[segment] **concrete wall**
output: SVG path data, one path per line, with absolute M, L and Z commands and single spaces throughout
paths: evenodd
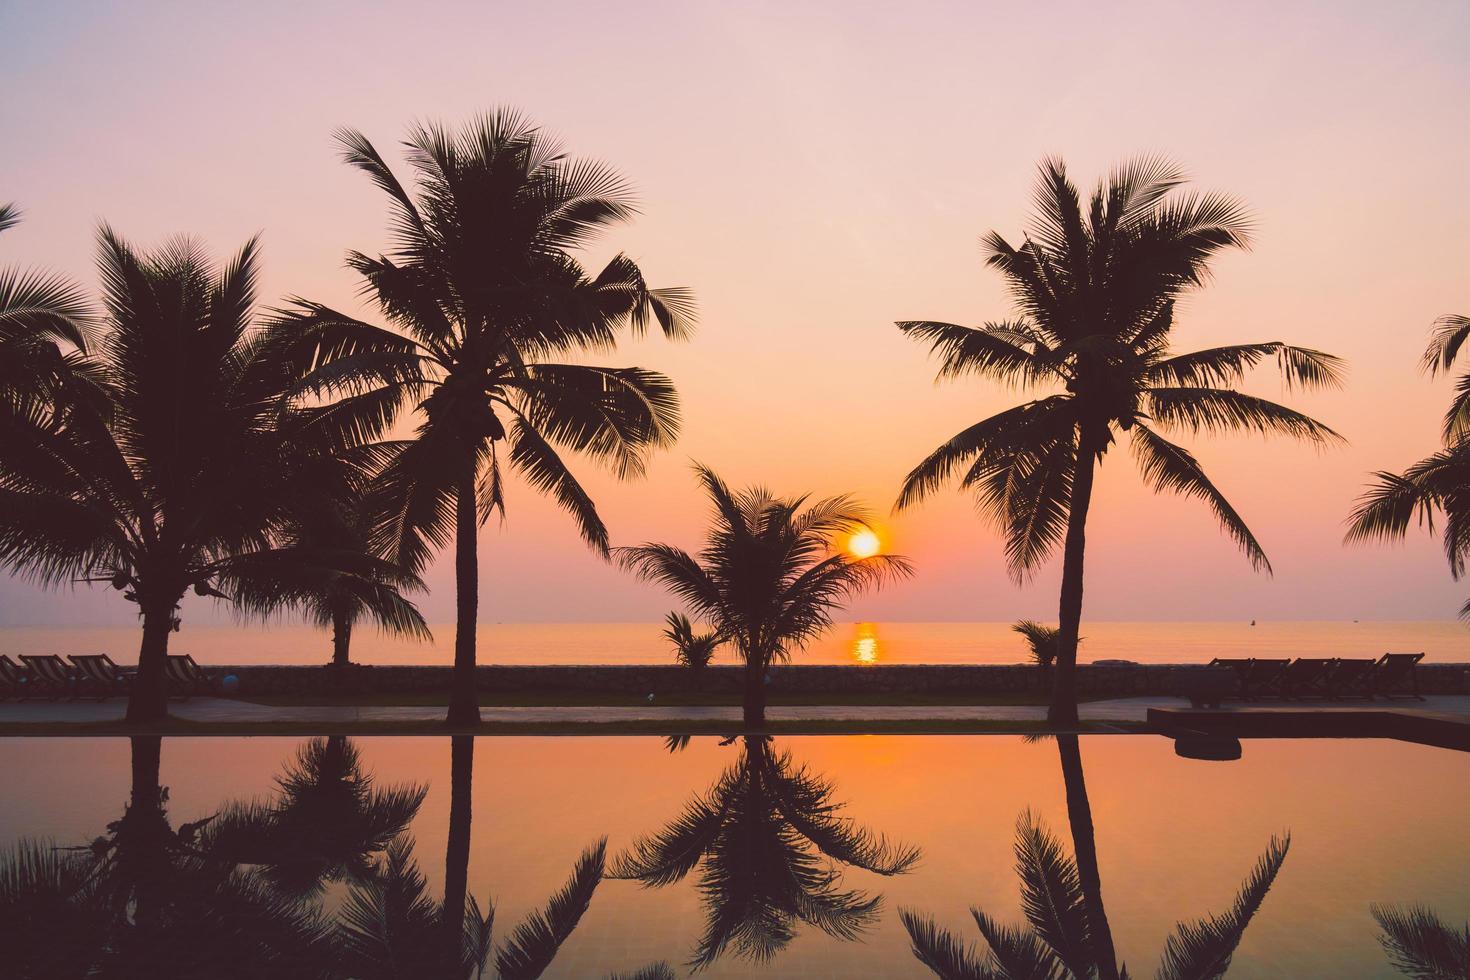
M 770 676 L 770 691 L 797 694 L 914 693 L 969 695 L 1043 690 L 1047 681 L 1033 665 L 791 665 L 773 667 Z M 712 666 L 700 671 L 674 665 L 544 665 L 531 666 L 485 665 L 475 669 L 481 691 L 652 694 L 738 692 L 741 681 L 741 667 Z M 217 678 L 232 674 L 239 679 L 238 694 L 310 694 L 346 691 L 392 693 L 444 691 L 452 678 L 450 666 L 353 666 L 340 673 L 324 666 L 247 666 L 205 666 L 207 672 Z M 1086 664 L 1078 666 L 1078 691 L 1084 695 L 1172 695 L 1188 690 L 1213 669 L 1200 664 L 1107 666 Z M 1425 693 L 1470 693 L 1470 664 L 1421 664 L 1418 669 L 1420 690 Z

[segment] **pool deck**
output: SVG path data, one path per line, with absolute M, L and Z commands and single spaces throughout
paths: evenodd
M 1128 731 L 1203 731 L 1250 736 L 1395 737 L 1470 748 L 1470 695 L 1430 695 L 1424 701 L 1236 704 L 1217 710 L 1192 709 L 1180 698 L 1154 696 L 1091 701 L 1078 706 L 1083 730 L 1091 732 Z M 444 706 L 351 706 L 267 705 L 231 699 L 201 698 L 170 704 L 168 732 L 182 734 L 286 734 L 332 731 L 348 733 L 443 733 Z M 786 705 L 767 708 L 767 724 L 775 731 L 852 732 L 927 732 L 1045 730 L 1046 708 L 1038 705 Z M 483 733 L 728 731 L 739 729 L 742 714 L 737 706 L 482 706 Z M 78 701 L 0 703 L 0 735 L 49 734 L 129 734 L 122 722 L 125 705 L 121 698 L 101 703 Z

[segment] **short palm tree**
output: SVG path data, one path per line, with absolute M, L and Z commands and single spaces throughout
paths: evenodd
M 63 277 L 42 272 L 0 269 L 0 411 L 44 411 L 55 406 L 63 382 L 76 379 L 96 320 L 81 288 Z M 21 213 L 13 204 L 0 204 L 0 232 L 16 225 Z
M 663 634 L 675 647 L 677 662 L 681 665 L 694 668 L 703 668 L 709 664 L 720 642 L 720 638 L 717 632 L 696 633 L 688 616 L 677 612 L 670 612 L 666 619 L 667 625 Z
M 845 496 L 807 503 L 808 497 L 778 498 L 760 486 L 735 494 L 713 471 L 699 465 L 697 475 L 715 508 L 705 547 L 695 556 L 669 544 L 653 544 L 615 549 L 618 562 L 642 578 L 664 584 L 725 642 L 733 643 L 745 665 L 743 713 L 747 729 L 764 725 L 765 675 L 772 664 L 785 661 L 831 626 L 833 612 L 852 596 L 912 571 L 906 559 L 891 554 L 857 559 L 835 548 L 835 542 L 865 524 L 866 514 Z
M 85 578 L 108 582 L 139 607 L 143 636 L 126 718 L 132 722 L 153 722 L 165 716 L 165 666 L 169 636 L 179 626 L 178 609 L 185 592 L 230 598 L 241 611 L 263 613 L 301 602 L 315 593 L 327 571 L 345 572 L 366 597 L 388 569 L 371 556 L 291 546 L 284 536 L 301 496 L 329 467 L 352 465 L 329 454 L 339 434 L 317 408 L 296 408 L 287 395 L 296 381 L 266 335 L 250 326 L 258 259 L 255 240 L 217 272 L 196 245 L 181 239 L 149 254 L 137 252 L 105 226 L 100 235 L 100 266 L 108 315 L 105 331 L 87 365 L 100 396 L 71 406 L 61 426 L 36 416 L 0 416 L 0 565 L 50 586 Z
M 429 554 L 454 542 L 457 601 L 454 684 L 447 717 L 451 725 L 473 724 L 479 717 L 474 682 L 478 604 L 477 528 L 494 510 L 504 512 L 503 466 L 507 465 L 574 515 L 588 544 L 605 554 L 608 535 L 592 500 L 564 462 L 560 451 L 577 451 L 609 464 L 619 478 L 641 474 L 648 452 L 675 440 L 679 421 L 677 394 L 666 376 L 637 367 L 609 368 L 561 362 L 563 356 L 611 350 L 623 328 L 640 335 L 654 321 L 669 338 L 686 336 L 693 322 L 694 302 L 684 289 L 650 289 L 635 262 L 621 254 L 592 276 L 572 254 L 603 230 L 631 218 L 634 208 L 624 179 L 598 164 L 567 158 L 555 142 L 514 112 L 501 111 L 479 119 L 457 135 L 433 125 L 414 129 L 406 145 L 418 185 L 411 195 L 367 138 L 350 130 L 338 134 L 346 158 L 390 197 L 395 247 L 388 257 L 351 252 L 347 263 L 360 274 L 390 328 L 371 325 L 310 301 L 297 301 L 280 322 L 297 336 L 301 365 L 313 368 L 308 390 L 341 396 L 339 408 L 380 436 L 406 406 L 419 410 L 418 431 L 379 476 L 372 517 L 378 549 L 406 568 L 418 568 Z
M 1424 980 L 1460 980 L 1470 976 L 1470 922 L 1457 929 L 1426 908 L 1374 905 L 1370 910 L 1381 931 L 1379 941 L 1395 969 L 1407 976 Z
M 1037 665 L 1043 668 L 1048 668 L 1055 662 L 1060 631 L 1057 627 L 1042 624 L 1032 620 L 1020 620 L 1013 624 L 1011 629 L 1025 638 L 1033 661 Z
M 1210 260 L 1222 250 L 1247 246 L 1249 224 L 1243 207 L 1228 196 L 1179 194 L 1184 177 L 1174 166 L 1146 159 L 1120 167 L 1084 205 L 1059 160 L 1043 162 L 1035 196 L 1035 222 L 1018 247 L 993 231 L 983 239 L 988 265 L 1002 273 L 1016 301 L 1016 317 L 975 328 L 930 321 L 899 322 L 900 331 L 928 344 L 941 360 L 941 379 L 973 374 L 1045 394 L 965 428 L 920 462 L 906 478 L 896 508 L 911 507 L 955 477 L 1005 533 L 1009 571 L 1020 582 L 1063 544 L 1058 656 L 1049 719 L 1055 726 L 1076 724 L 1075 661 L 1082 607 L 1085 530 L 1096 468 L 1121 432 L 1126 432 L 1144 478 L 1153 487 L 1202 499 L 1257 570 L 1270 571 L 1265 554 L 1247 526 L 1188 451 L 1165 438 L 1160 430 L 1208 433 L 1237 430 L 1283 434 L 1320 444 L 1338 438 L 1332 430 L 1297 411 L 1234 389 L 1250 367 L 1274 356 L 1288 385 L 1306 387 L 1340 384 L 1339 360 L 1321 352 L 1269 341 L 1175 354 L 1170 347 L 1177 298 L 1206 281 Z
M 1019 818 L 1015 845 L 1016 871 L 1021 884 L 1022 908 L 1029 927 L 1005 926 L 977 907 L 970 910 L 989 950 L 982 956 L 931 919 L 906 909 L 899 912 L 917 958 L 943 980 L 1030 980 L 1041 977 L 1057 980 L 1091 980 L 1105 975 L 1127 979 L 1127 969 L 1111 962 L 1111 951 L 1100 953 L 1094 934 L 1076 864 L 1058 839 L 1028 811 Z M 1157 975 L 1160 980 L 1216 980 L 1227 972 L 1238 944 L 1273 883 L 1288 850 L 1289 838 L 1273 838 L 1227 913 L 1188 923 L 1180 922 L 1166 943 Z
M 428 791 L 426 785 L 377 786 L 372 774 L 364 771 L 356 744 L 341 735 L 307 741 L 277 779 L 278 791 L 273 799 L 236 803 L 223 808 L 204 829 L 205 849 L 217 856 L 228 856 L 234 863 L 253 865 L 276 892 L 292 897 L 313 898 L 331 881 L 364 882 L 377 873 L 389 845 L 407 830 Z
M 352 631 L 361 620 L 370 619 L 384 632 L 420 640 L 432 640 L 432 634 L 415 604 L 404 594 L 424 588 L 417 575 L 386 559 L 367 582 L 360 575 L 327 570 L 316 587 L 302 599 L 301 607 L 311 623 L 331 630 L 333 651 L 330 663 L 335 667 L 349 667 Z M 306 549 L 369 553 L 374 544 L 363 498 L 367 488 L 366 471 L 348 469 L 348 478 L 340 493 L 315 492 L 304 495 L 285 537 L 291 546 Z M 379 448 L 369 444 L 364 450 Z
M 1412 523 L 1434 532 L 1436 516 L 1443 516 L 1443 546 L 1452 576 L 1457 580 L 1463 576 L 1470 556 L 1470 373 L 1458 379 L 1456 396 L 1444 419 L 1442 435 L 1444 449 L 1411 465 L 1401 474 L 1385 471 L 1374 473 L 1375 481 L 1361 497 L 1349 519 L 1348 542 L 1403 539 Z M 1450 370 L 1466 340 L 1470 338 L 1470 317 L 1450 316 L 1441 319 L 1425 353 L 1424 365 L 1432 374 Z M 1460 616 L 1470 618 L 1470 599 L 1460 609 Z
M 691 800 L 684 812 L 663 831 L 637 840 L 613 865 L 611 877 L 641 881 L 646 887 L 663 887 L 680 881 L 702 864 L 699 880 L 708 923 L 690 964 L 697 970 L 708 966 L 728 950 L 761 963 L 769 960 L 795 937 L 797 923 L 806 923 L 840 939 L 856 939 L 879 918 L 883 898 L 845 887 L 835 865 L 848 865 L 886 876 L 905 873 L 920 859 L 919 848 L 895 844 L 843 816 L 831 782 L 795 763 L 789 753 L 774 753 L 767 736 L 747 735 L 741 741 L 741 756 L 704 795 Z

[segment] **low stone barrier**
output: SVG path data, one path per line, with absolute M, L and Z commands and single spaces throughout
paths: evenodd
M 775 693 L 801 695 L 868 694 L 984 695 L 1046 690 L 1050 676 L 1034 665 L 916 665 L 784 665 L 771 668 L 768 688 Z M 741 690 L 742 667 L 720 665 L 697 670 L 675 665 L 483 665 L 476 668 L 477 686 L 483 691 L 577 694 L 611 693 L 637 695 L 735 694 Z M 204 666 L 206 672 L 217 679 L 232 674 L 239 683 L 233 690 L 242 695 L 304 695 L 348 692 L 397 694 L 443 692 L 450 687 L 452 668 L 447 665 L 354 665 L 343 670 L 322 666 L 280 665 Z M 1213 669 L 1201 664 L 1082 664 L 1077 667 L 1077 687 L 1081 696 L 1177 695 L 1191 689 L 1199 675 Z M 1470 694 L 1470 664 L 1431 663 L 1418 665 L 1419 690 L 1426 694 Z

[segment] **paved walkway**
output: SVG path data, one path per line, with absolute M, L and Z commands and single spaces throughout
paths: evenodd
M 436 722 L 444 718 L 444 706 L 277 706 L 227 699 L 205 698 L 169 704 L 169 715 L 182 720 L 219 724 L 297 723 L 326 725 L 383 722 Z M 822 705 L 818 706 L 773 706 L 766 710 L 770 722 L 870 723 L 917 722 L 1044 722 L 1046 707 L 1027 705 L 884 706 L 864 705 Z M 740 723 L 741 710 L 731 706 L 595 706 L 481 707 L 482 721 L 493 723 L 530 724 L 603 724 L 656 723 L 664 726 L 681 722 Z M 122 698 L 104 702 L 0 702 L 0 724 L 96 723 L 121 720 L 125 706 Z M 1227 704 L 1226 710 L 1274 708 L 1293 711 L 1327 712 L 1395 708 L 1470 716 L 1470 695 L 1439 695 L 1416 701 L 1375 702 Z M 1087 702 L 1078 707 L 1082 721 L 1101 722 L 1145 722 L 1149 708 L 1187 708 L 1184 699 L 1167 697 L 1138 697 Z

